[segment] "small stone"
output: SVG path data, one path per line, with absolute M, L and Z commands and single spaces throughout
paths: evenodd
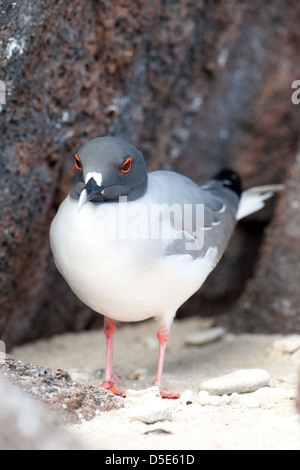
M 126 408 L 130 408 L 143 401 L 151 401 L 155 399 L 157 399 L 161 400 L 161 397 L 158 386 L 153 386 L 146 389 L 136 390 L 129 389 L 126 391 L 125 406 Z
M 196 346 L 200 346 L 217 340 L 221 338 L 226 332 L 226 330 L 222 327 L 212 327 L 214 328 L 209 328 L 202 331 L 194 332 L 191 333 L 187 335 L 185 341 L 187 345 Z
M 158 387 L 153 386 L 147 389 L 136 391 L 127 389 L 125 401 L 125 408 L 127 408 L 131 419 L 141 421 L 147 424 L 152 424 L 159 421 L 172 420 L 172 409 L 168 403 L 168 402 L 162 399 Z
M 212 395 L 220 395 L 236 393 L 243 393 L 252 392 L 269 384 L 270 380 L 270 375 L 266 370 L 260 369 L 242 369 L 235 372 L 211 379 L 205 381 L 200 384 L 200 389 L 208 392 Z
M 203 390 L 199 392 L 197 402 L 201 404 L 199 405 L 206 406 L 204 405 L 216 406 L 220 406 L 229 404 L 230 400 L 229 396 L 225 394 L 221 396 L 215 395 L 210 395 L 207 391 Z
M 281 339 L 277 340 L 273 343 L 273 347 L 274 349 L 282 352 L 291 354 L 300 349 L 300 335 L 289 335 Z
M 161 421 L 172 420 L 172 411 L 170 407 L 163 401 L 157 403 L 153 403 L 151 402 L 140 405 L 130 411 L 130 415 L 131 419 L 137 420 L 143 422 L 147 424 L 152 424 Z

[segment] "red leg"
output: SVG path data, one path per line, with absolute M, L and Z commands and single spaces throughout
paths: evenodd
M 159 387 L 160 393 L 162 398 L 175 399 L 179 398 L 181 395 L 176 392 L 168 392 L 162 389 L 162 376 L 164 363 L 164 359 L 166 346 L 169 336 L 169 332 L 167 326 L 163 323 L 159 330 L 157 335 L 159 342 L 159 354 L 157 370 L 156 378 L 154 384 L 154 385 Z
M 113 374 L 113 344 L 114 336 L 116 328 L 116 322 L 109 318 L 105 317 L 104 332 L 106 336 L 107 343 L 106 344 L 106 372 L 104 381 L 98 386 L 110 390 L 113 394 L 125 397 L 125 393 L 119 390 L 115 382 L 119 379 Z

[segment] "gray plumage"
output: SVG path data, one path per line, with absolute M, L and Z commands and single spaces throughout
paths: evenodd
M 236 225 L 236 214 L 239 208 L 240 193 L 237 174 L 228 172 L 214 178 L 204 185 L 199 186 L 188 178 L 170 171 L 155 171 L 148 174 L 142 153 L 129 143 L 110 137 L 102 137 L 90 141 L 78 150 L 76 158 L 76 168 L 69 195 L 61 206 L 52 224 L 50 238 L 54 258 L 58 268 L 76 294 L 94 310 L 119 320 L 128 321 L 140 320 L 151 316 L 171 321 L 180 305 L 198 289 L 221 258 Z M 126 285 L 126 276 L 137 288 Z M 125 220 L 122 201 L 127 201 Z M 158 209 L 159 217 L 153 217 L 153 208 Z M 197 218 L 198 208 L 205 218 Z M 130 307 L 130 302 L 136 303 L 136 310 Z M 152 295 L 153 310 L 148 302 Z M 172 297 L 169 302 L 165 299 L 168 295 Z M 173 278 L 170 277 L 171 264 Z M 259 204 L 263 204 L 259 196 Z M 115 230 L 112 236 L 112 226 Z
M 112 340 L 116 321 L 138 321 L 153 317 L 159 322 L 160 354 L 155 384 L 161 389 L 161 378 L 164 352 L 170 326 L 178 308 L 199 289 L 222 256 L 239 218 L 250 214 L 263 207 L 265 200 L 279 188 L 256 188 L 242 193 L 238 176 L 227 169 L 202 186 L 179 174 L 167 171 L 156 171 L 148 174 L 142 153 L 130 144 L 110 136 L 92 140 L 79 149 L 75 157 L 75 172 L 69 195 L 62 203 L 52 223 L 50 231 L 50 243 L 57 267 L 75 293 L 85 304 L 106 317 L 108 348 L 106 378 L 102 385 L 119 394 L 112 370 Z M 163 392 L 169 399 L 179 396 Z

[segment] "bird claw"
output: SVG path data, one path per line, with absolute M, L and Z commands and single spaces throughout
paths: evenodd
M 180 398 L 180 394 L 176 392 L 169 392 L 164 390 L 160 390 L 160 394 L 163 399 L 176 399 Z
M 108 382 L 109 381 L 105 381 L 101 384 L 95 386 L 98 387 L 103 388 L 112 392 L 114 395 L 119 396 L 124 398 L 126 397 L 126 393 L 123 391 L 119 390 L 114 381 Z

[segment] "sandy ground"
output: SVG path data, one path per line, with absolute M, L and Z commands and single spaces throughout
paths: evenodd
M 300 421 L 295 404 L 295 398 L 299 365 L 297 356 L 274 349 L 274 341 L 282 337 L 273 335 L 227 334 L 215 342 L 200 346 L 186 346 L 185 339 L 189 333 L 202 330 L 210 326 L 211 320 L 193 318 L 174 321 L 166 355 L 164 381 L 165 388 L 184 392 L 189 389 L 194 393 L 188 405 L 185 393 L 183 399 L 169 401 L 172 411 L 172 419 L 149 424 L 132 419 L 126 408 L 103 413 L 90 421 L 68 427 L 87 449 L 133 450 L 138 449 L 166 450 L 225 449 L 300 449 Z M 105 363 L 105 340 L 101 330 L 74 334 L 67 334 L 36 342 L 11 350 L 12 356 L 25 362 L 34 362 L 43 366 L 68 370 L 74 380 L 95 384 L 100 383 Z M 119 387 L 125 389 L 143 389 L 151 386 L 155 376 L 157 356 L 156 326 L 153 321 L 123 326 L 118 329 L 115 342 L 115 373 L 120 376 Z M 270 388 L 285 392 L 277 397 L 256 402 L 251 401 L 252 394 L 243 394 L 243 400 L 219 405 L 201 405 L 198 399 L 199 385 L 203 380 L 247 368 L 261 368 L 267 370 L 271 376 Z

